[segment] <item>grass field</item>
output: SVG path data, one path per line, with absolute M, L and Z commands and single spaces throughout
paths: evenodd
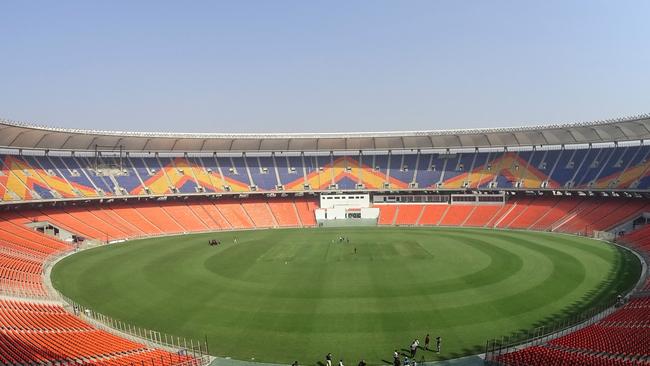
M 348 228 L 344 229 L 295 229 L 216 233 L 146 239 L 89 250 L 64 259 L 52 271 L 54 286 L 71 298 L 100 312 L 139 326 L 196 339 L 208 338 L 212 354 L 245 360 L 287 363 L 297 360 L 302 364 L 317 364 L 328 351 L 350 364 L 356 364 L 361 357 L 373 365 L 391 360 L 392 350 L 405 348 L 416 337 L 422 342 L 426 333 L 443 336 L 443 353 L 421 351 L 416 358 L 429 360 L 451 358 L 482 351 L 486 339 L 539 325 L 546 321 L 578 312 L 595 304 L 609 300 L 632 286 L 639 277 L 640 265 L 636 256 L 608 244 L 583 238 L 545 233 L 442 228 Z M 224 244 L 218 247 L 208 247 L 209 238 L 221 239 Z M 335 242 L 339 235 L 350 237 L 350 244 Z

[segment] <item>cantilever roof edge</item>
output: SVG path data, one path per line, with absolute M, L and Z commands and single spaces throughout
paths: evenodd
M 185 152 L 329 151 L 354 150 L 421 149 L 515 147 L 524 146 L 601 143 L 650 139 L 650 113 L 637 116 L 597 121 L 520 127 L 442 130 L 367 132 L 335 133 L 181 133 L 108 131 L 49 127 L 0 119 L 0 147 L 15 149 L 88 150 L 98 149 L 105 150 L 121 149 L 135 152 L 156 151 Z

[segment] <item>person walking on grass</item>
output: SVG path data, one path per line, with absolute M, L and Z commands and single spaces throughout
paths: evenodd
M 344 366 L 342 359 L 340 359 L 338 365 L 339 366 Z
M 439 353 L 441 352 L 441 337 L 439 336 L 437 337 L 436 338 L 436 352 Z
M 410 346 L 410 354 L 411 358 L 414 358 L 416 354 L 417 348 L 419 344 L 419 341 L 416 339 L 415 338 Z
M 362 359 L 358 364 L 358 366 L 367 366 L 366 362 L 364 362 L 366 361 Z
M 429 350 L 430 339 L 430 335 L 428 334 L 426 334 L 425 341 L 425 350 Z
M 326 356 L 326 365 L 328 366 L 332 366 L 332 354 L 330 353 L 329 352 Z

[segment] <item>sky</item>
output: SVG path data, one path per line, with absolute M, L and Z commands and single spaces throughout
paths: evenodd
M 0 118 L 58 127 L 138 131 L 191 132 L 330 132 L 445 129 L 516 126 L 600 120 L 650 112 L 650 1 L 284 1 L 82 1 L 5 1 L 0 4 Z

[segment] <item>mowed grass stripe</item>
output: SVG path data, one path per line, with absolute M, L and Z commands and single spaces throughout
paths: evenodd
M 249 360 L 289 363 L 296 359 L 305 364 L 315 364 L 329 351 L 351 363 L 362 357 L 373 364 L 388 360 L 393 349 L 402 348 L 415 337 L 422 339 L 426 333 L 443 336 L 445 352 L 440 356 L 426 352 L 422 354 L 426 360 L 455 357 L 480 351 L 485 339 L 538 325 L 550 319 L 573 314 L 597 303 L 611 299 L 634 283 L 640 271 L 638 260 L 626 252 L 594 240 L 546 233 L 452 228 L 350 228 L 346 229 L 294 229 L 217 233 L 147 239 L 82 252 L 60 262 L 53 271 L 53 283 L 66 295 L 101 312 L 140 326 L 197 339 L 207 336 L 214 354 Z M 209 238 L 219 238 L 225 244 L 216 248 L 206 245 Z M 338 236 L 350 237 L 351 244 L 337 242 Z

